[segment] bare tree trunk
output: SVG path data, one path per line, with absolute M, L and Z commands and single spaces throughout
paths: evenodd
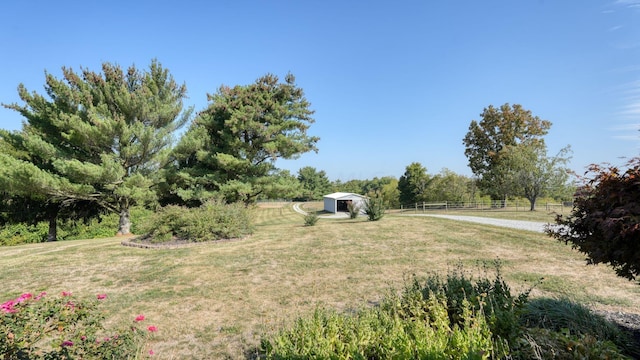
M 528 198 L 528 199 L 530 202 L 530 211 L 535 211 L 536 197 L 532 197 L 534 198 Z
M 124 235 L 128 235 L 130 234 L 131 222 L 129 211 L 129 209 L 123 207 L 120 211 L 119 226 L 117 234 L 119 236 Z
M 49 221 L 48 233 L 47 238 L 47 242 L 50 242 L 57 241 L 57 216 L 53 215 L 55 216 L 50 216 Z

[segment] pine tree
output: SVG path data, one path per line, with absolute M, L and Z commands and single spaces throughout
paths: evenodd
M 198 115 L 174 151 L 176 167 L 168 170 L 165 190 L 173 200 L 195 205 L 213 197 L 223 198 L 228 202 L 241 201 L 248 204 L 267 192 L 274 180 L 273 176 L 276 172 L 275 161 L 279 158 L 289 159 L 297 157 L 301 154 L 316 149 L 315 145 L 319 139 L 307 135 L 308 127 L 315 121 L 311 118 L 312 112 L 301 88 L 296 87 L 294 75 L 288 74 L 284 83 L 279 83 L 278 77 L 268 74 L 248 86 L 220 87 L 217 93 L 209 96 L 209 106 Z
M 14 132 L 0 131 L 0 139 L 9 150 L 0 154 L 0 182 L 8 193 L 43 200 L 57 205 L 88 204 L 118 213 L 120 217 L 118 234 L 130 234 L 129 208 L 134 204 L 152 202 L 157 199 L 153 187 L 158 181 L 158 170 L 164 165 L 173 140 L 173 133 L 189 120 L 191 110 L 183 111 L 182 101 L 186 96 L 186 86 L 177 84 L 167 70 L 154 60 L 147 71 L 141 71 L 132 66 L 124 71 L 117 65 L 103 63 L 101 74 L 84 69 L 79 73 L 64 67 L 62 80 L 46 73 L 45 89 L 48 97 L 27 91 L 23 85 L 19 85 L 19 94 L 25 105 L 11 104 L 4 106 L 22 113 L 25 119 L 23 130 Z

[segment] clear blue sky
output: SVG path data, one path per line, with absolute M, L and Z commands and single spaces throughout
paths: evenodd
M 59 77 L 61 66 L 99 70 L 103 61 L 146 68 L 154 57 L 170 70 L 176 80 L 187 84 L 190 98 L 186 102 L 199 110 L 207 106 L 206 93 L 214 93 L 220 85 L 246 85 L 268 72 L 282 77 L 291 71 L 317 113 L 309 134 L 321 137 L 318 154 L 309 153 L 294 161 L 278 161 L 276 166 L 296 172 L 305 165 L 325 171 L 331 180 L 364 179 L 389 175 L 399 177 L 410 162 L 420 162 L 433 174 L 445 168 L 470 176 L 462 140 L 470 124 L 486 106 L 518 103 L 554 125 L 546 139 L 551 154 L 570 144 L 574 152 L 570 166 L 581 174 L 589 163 L 625 163 L 620 158 L 640 155 L 640 0 L 588 0 L 348 1 L 344 0 L 166 1 L 7 1 L 0 12 L 0 103 L 19 102 L 16 89 L 19 83 L 42 94 L 45 70 Z M 21 128 L 21 116 L 3 107 L 0 111 L 0 127 L 13 130 Z

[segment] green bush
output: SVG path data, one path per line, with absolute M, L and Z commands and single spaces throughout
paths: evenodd
M 119 214 L 113 213 L 103 214 L 100 218 L 91 219 L 87 222 L 79 221 L 64 221 L 59 224 L 58 230 L 60 239 L 60 233 L 64 234 L 63 240 L 88 239 L 110 237 L 114 236 L 118 230 L 119 220 Z M 132 234 L 139 234 L 141 226 L 148 221 L 148 219 L 153 213 L 153 211 L 140 206 L 135 206 L 130 209 L 130 218 L 132 223 L 131 230 Z
M 7 224 L 0 228 L 0 246 L 14 245 L 34 243 L 39 243 L 47 240 L 48 230 L 48 224 L 45 222 L 41 222 L 36 224 L 23 224 L 25 223 Z
M 119 215 L 114 213 L 103 214 L 100 218 L 94 218 L 87 221 L 72 221 L 58 220 L 57 240 L 91 239 L 95 238 L 110 237 L 114 236 L 118 229 Z M 32 243 L 38 243 L 47 241 L 48 229 L 48 222 L 39 222 L 36 224 L 27 224 L 23 223 L 7 224 L 0 228 L 0 246 L 25 244 Z M 153 211 L 140 207 L 132 207 L 130 210 L 132 225 L 131 231 L 135 234 L 139 232 L 139 226 L 147 221 Z
M 349 214 L 350 219 L 356 219 L 358 216 L 360 212 L 360 207 L 356 205 L 353 201 L 350 201 L 347 205 L 347 207 Z
M 521 336 L 522 330 L 519 318 L 527 302 L 531 289 L 517 295 L 513 294 L 501 275 L 501 263 L 497 261 L 493 264 L 495 275 L 491 278 L 487 276 L 488 268 L 484 263 L 485 276 L 475 279 L 470 275 L 465 273 L 464 269 L 459 266 L 449 273 L 445 279 L 436 275 L 428 277 L 423 286 L 414 278 L 413 289 L 420 289 L 425 299 L 435 294 L 443 294 L 446 299 L 449 316 L 453 323 L 459 323 L 464 310 L 463 304 L 465 301 L 470 303 L 476 311 L 482 309 L 495 340 L 503 339 L 510 343 Z
M 145 329 L 141 328 L 144 316 L 140 315 L 127 324 L 114 328 L 104 328 L 105 313 L 100 308 L 101 302 L 106 301 L 106 294 L 100 294 L 91 300 L 73 297 L 71 293 L 64 292 L 58 297 L 50 296 L 43 292 L 35 296 L 27 292 L 15 299 L 4 302 L 0 307 L 0 355 L 6 360 L 31 359 L 55 360 L 60 359 L 138 359 L 142 357 L 145 343 L 152 332 L 158 331 L 155 326 L 149 326 Z M 146 354 L 153 355 L 153 350 L 148 350 Z
M 400 297 L 392 295 L 384 299 L 380 307 L 363 309 L 354 314 L 339 314 L 334 311 L 318 310 L 309 318 L 299 318 L 291 329 L 282 331 L 268 339 L 262 339 L 260 352 L 268 359 L 307 359 L 311 358 L 332 359 L 486 359 L 495 351 L 489 328 L 484 319 L 466 302 L 462 323 L 454 325 L 450 321 L 447 314 L 447 306 L 444 300 L 434 296 L 424 300 L 419 292 L 413 292 Z
M 382 197 L 374 196 L 376 197 L 370 197 L 364 200 L 364 211 L 367 216 L 369 221 L 376 221 L 381 219 L 384 215 L 386 208 Z
M 319 217 L 316 212 L 308 212 L 304 217 L 304 222 L 305 226 L 314 226 L 317 222 L 319 219 Z
M 250 234 L 252 230 L 250 215 L 248 209 L 240 203 L 228 204 L 218 201 L 210 201 L 197 208 L 189 208 L 173 205 L 165 206 L 149 217 L 148 221 L 140 226 L 141 232 L 153 242 L 159 243 L 177 239 L 198 242 L 237 238 Z

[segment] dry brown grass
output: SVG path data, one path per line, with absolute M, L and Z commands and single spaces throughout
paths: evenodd
M 637 312 L 640 307 L 640 286 L 617 277 L 608 267 L 585 267 L 582 255 L 542 234 L 434 218 L 387 216 L 380 221 L 321 219 L 316 226 L 303 227 L 303 216 L 292 211 L 291 204 L 256 209 L 256 233 L 243 241 L 209 244 L 177 249 L 141 249 L 120 246 L 120 238 L 73 241 L 0 248 L 0 301 L 26 291 L 72 291 L 77 295 L 109 294 L 108 308 L 111 320 L 126 320 L 142 312 L 160 329 L 151 345 L 161 359 L 241 358 L 246 349 L 256 345 L 261 335 L 288 323 L 297 316 L 307 314 L 319 306 L 346 309 L 374 304 L 391 287 L 400 288 L 404 279 L 411 275 L 444 274 L 461 262 L 469 270 L 477 269 L 478 262 L 501 260 L 505 277 L 516 291 L 526 289 L 544 276 L 545 280 L 534 291 L 534 296 L 565 296 L 601 309 Z

